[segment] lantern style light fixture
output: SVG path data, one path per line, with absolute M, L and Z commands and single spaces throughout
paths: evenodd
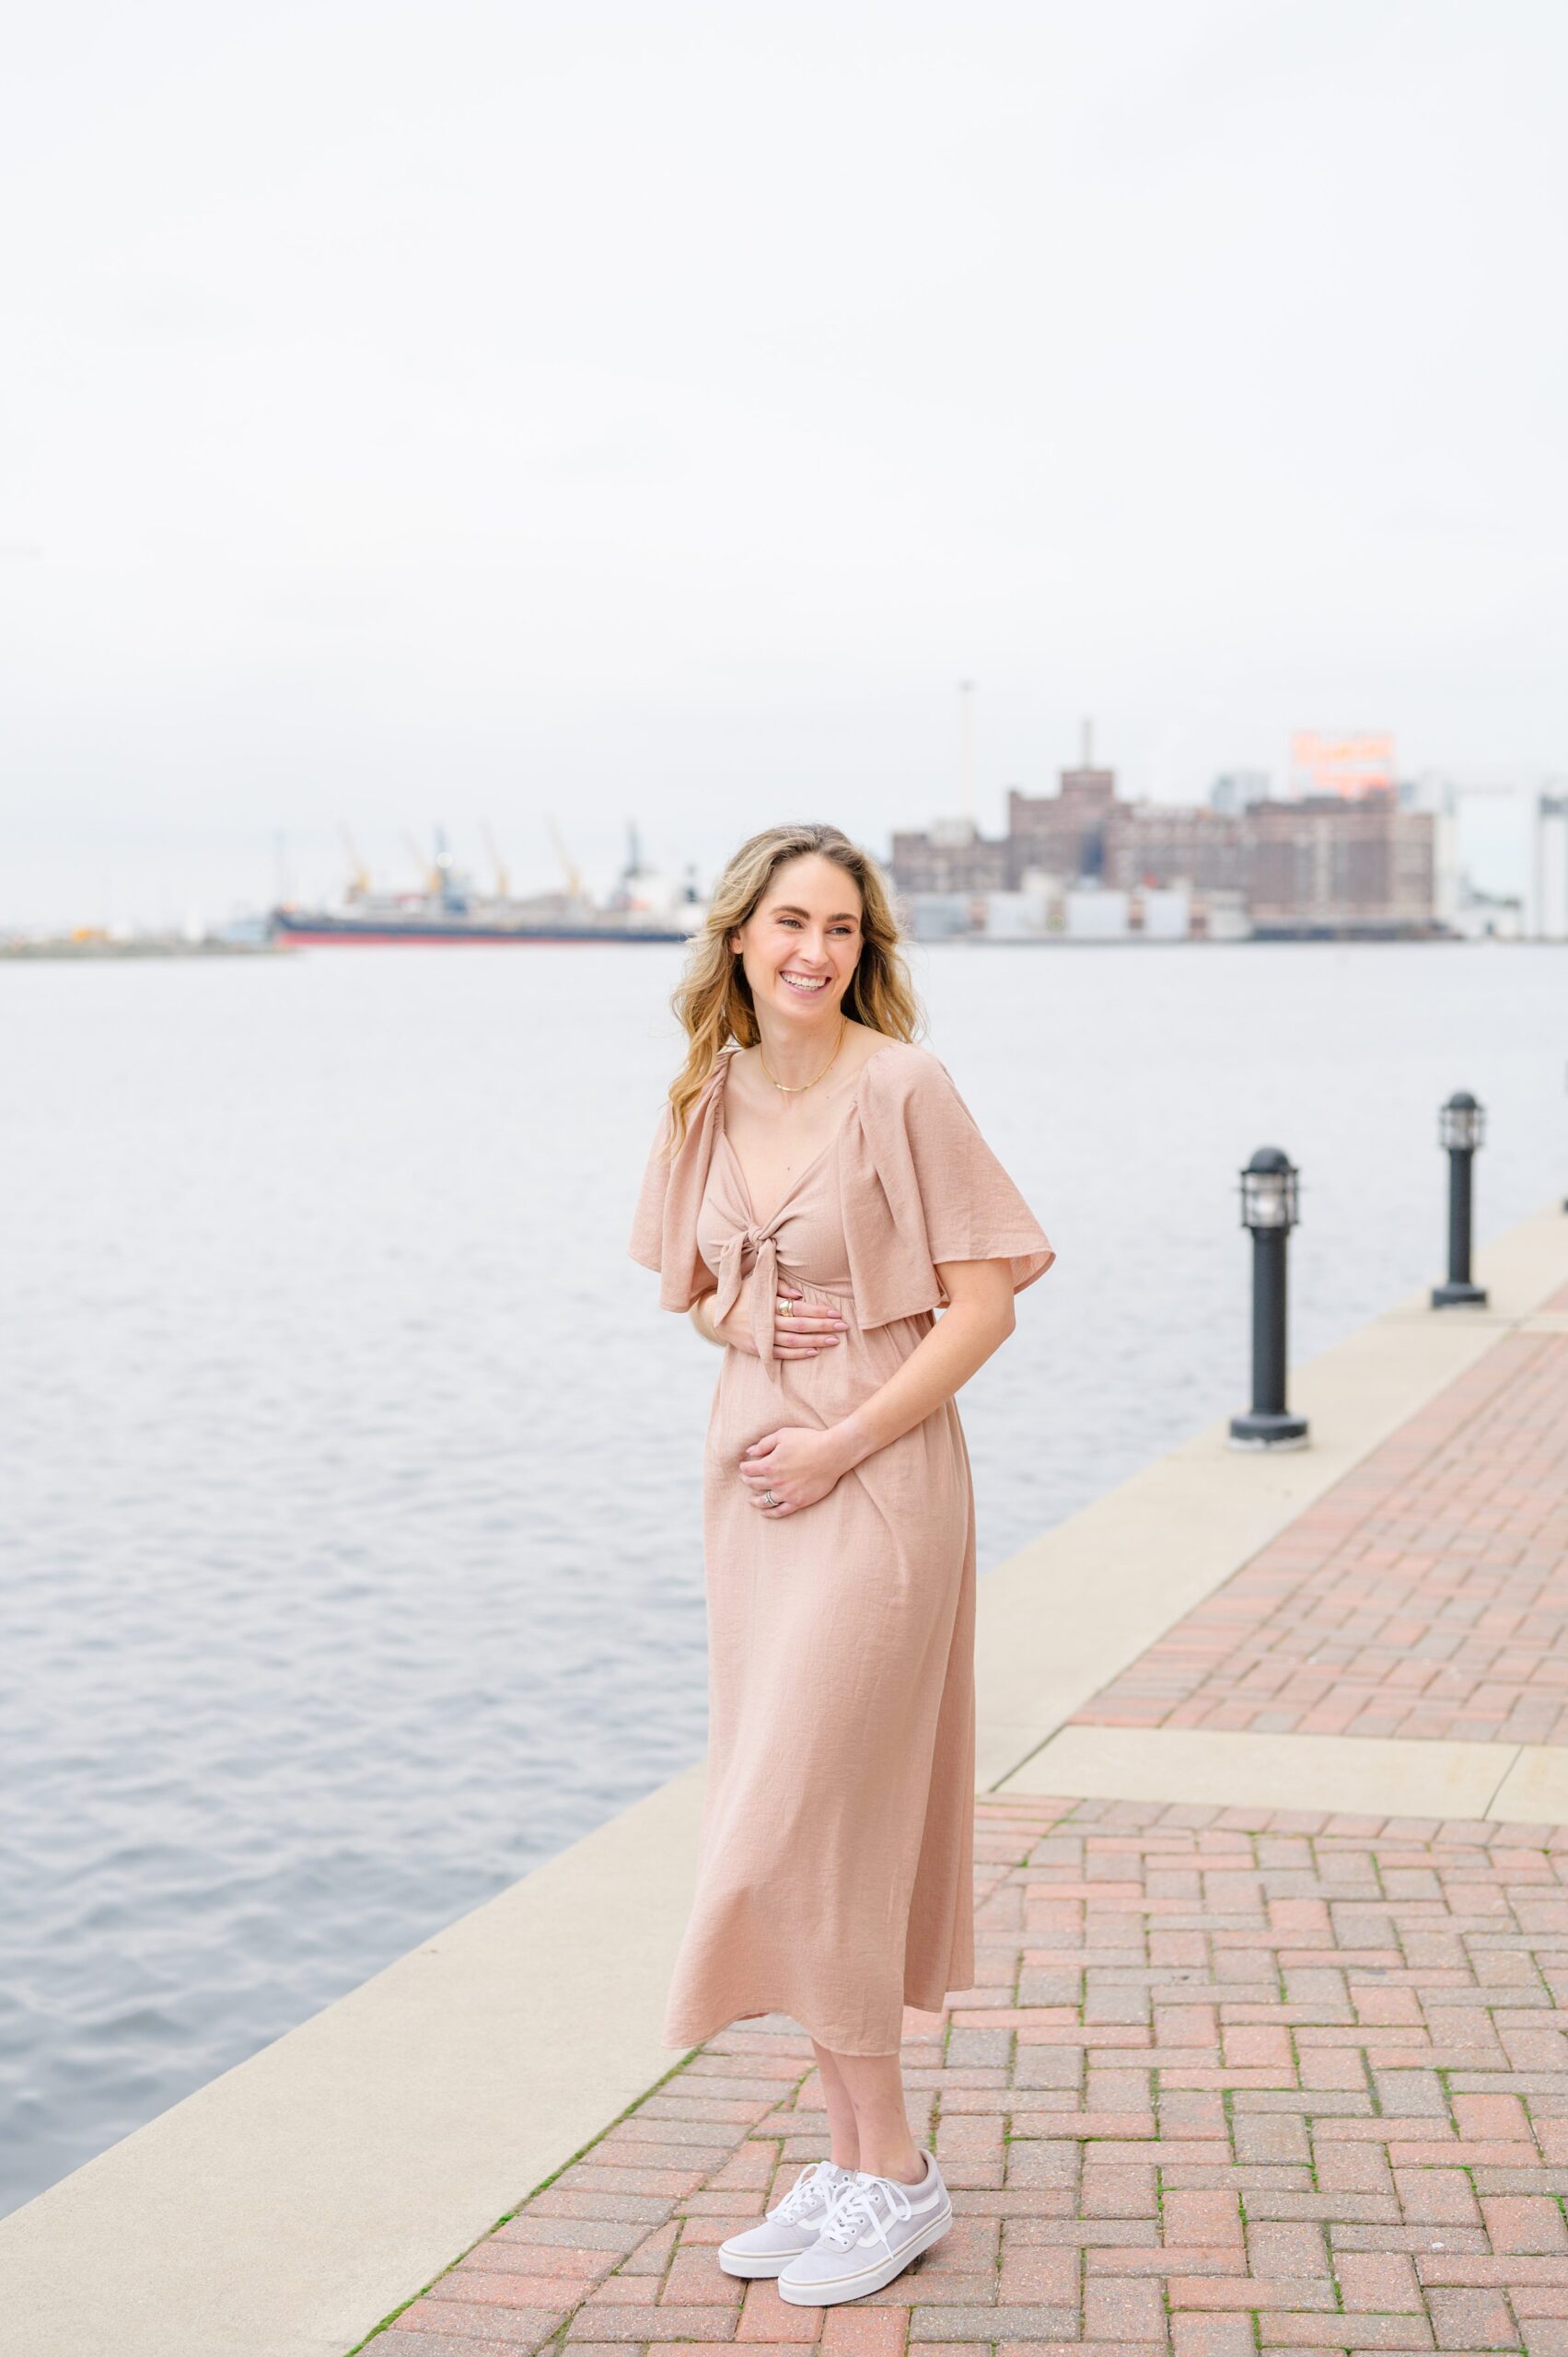
M 1228 1437 L 1230 1446 L 1255 1451 L 1301 1447 L 1308 1444 L 1308 1421 L 1289 1413 L 1286 1396 L 1287 1245 L 1289 1232 L 1299 1222 L 1299 1174 L 1282 1149 L 1267 1146 L 1259 1149 L 1240 1174 L 1241 1223 L 1253 1238 L 1252 1403 L 1249 1413 L 1231 1418 Z
M 1288 1230 L 1299 1223 L 1298 1172 L 1281 1149 L 1267 1147 L 1258 1149 L 1248 1167 L 1240 1172 L 1241 1224 L 1251 1231 L 1276 1229 Z
M 1457 1091 L 1439 1110 L 1439 1144 L 1445 1151 L 1474 1152 L 1485 1142 L 1485 1111 L 1469 1091 Z
M 1449 1156 L 1448 1214 L 1448 1281 L 1431 1289 L 1433 1308 L 1485 1306 L 1488 1293 L 1471 1281 L 1473 1219 L 1473 1156 L 1485 1139 L 1485 1111 L 1469 1091 L 1459 1090 L 1438 1111 L 1438 1143 Z

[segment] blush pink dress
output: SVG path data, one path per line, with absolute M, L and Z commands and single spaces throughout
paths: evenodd
M 668 1992 L 662 2042 L 687 2049 L 739 2018 L 778 2011 L 836 2053 L 882 2055 L 899 2049 L 905 2005 L 932 2012 L 974 1981 L 973 1892 L 975 1526 L 970 1461 L 953 1400 L 853 1469 L 815 1506 L 775 1522 L 756 1510 L 737 1469 L 747 1445 L 783 1425 L 829 1426 L 878 1388 L 915 1350 L 947 1300 L 936 1263 L 1002 1258 L 1018 1292 L 1051 1266 L 1054 1249 L 979 1131 L 943 1064 L 926 1050 L 889 1039 L 867 1056 L 833 1138 L 761 1223 L 723 1125 L 727 1050 L 691 1109 L 681 1147 L 669 1161 L 670 1110 L 664 1109 L 641 1190 L 629 1250 L 661 1277 L 660 1304 L 681 1312 L 715 1285 L 722 1317 L 749 1276 L 749 1327 L 761 1355 L 727 1346 L 718 1371 L 703 1459 L 704 1552 L 709 1641 L 709 1741 L 696 1892 Z M 812 1360 L 776 1360 L 772 1350 L 776 1272 L 847 1316 L 844 1338 Z

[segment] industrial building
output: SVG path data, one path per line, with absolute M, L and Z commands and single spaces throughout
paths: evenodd
M 1001 939 L 1261 938 L 1411 939 L 1437 935 L 1435 823 L 1433 814 L 1403 807 L 1392 783 L 1272 800 L 1264 792 L 1237 807 L 1235 777 L 1208 807 L 1121 801 L 1111 769 L 1095 767 L 1087 759 L 1062 773 L 1057 794 L 1008 793 L 1006 835 L 989 840 L 967 819 L 892 836 L 891 874 L 917 934 L 926 938 L 969 934 Z

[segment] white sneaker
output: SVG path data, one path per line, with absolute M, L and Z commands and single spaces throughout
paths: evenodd
M 806 2165 L 783 2200 L 768 2211 L 762 2223 L 726 2239 L 717 2248 L 718 2264 L 725 2272 L 742 2277 L 776 2277 L 786 2263 L 808 2248 L 842 2189 L 852 2182 L 852 2174 L 829 2160 Z
M 778 2274 L 777 2290 L 785 2302 L 807 2305 L 826 2305 L 858 2297 L 884 2287 L 915 2257 L 947 2233 L 953 2219 L 952 2202 L 933 2152 L 925 2151 L 925 2179 L 913 2186 L 860 2171 L 853 2172 L 812 2242 Z

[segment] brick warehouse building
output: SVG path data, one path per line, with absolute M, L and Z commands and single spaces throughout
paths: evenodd
M 965 821 L 893 834 L 890 866 L 900 891 L 982 894 L 1021 888 L 1028 873 L 1045 872 L 1064 886 L 1093 880 L 1117 890 L 1185 886 L 1200 908 L 1211 894 L 1239 895 L 1261 937 L 1422 937 L 1436 930 L 1435 821 L 1431 814 L 1400 808 L 1393 787 L 1374 788 L 1358 796 L 1319 795 L 1287 801 L 1257 800 L 1237 811 L 1117 799 L 1114 771 L 1085 767 L 1063 772 L 1059 794 L 1037 796 L 1009 790 L 1006 836 L 988 840 Z
M 1106 833 L 1104 877 L 1107 884 L 1122 888 L 1186 881 L 1196 899 L 1215 890 L 1249 891 L 1249 843 L 1246 814 L 1223 814 L 1198 806 L 1117 803 L 1109 818 Z
M 900 891 L 923 893 L 985 892 L 1003 888 L 1006 884 L 1007 842 L 981 838 L 967 821 L 938 822 L 926 831 L 894 831 L 891 840 L 890 872 Z
M 1429 934 L 1435 922 L 1435 820 L 1431 814 L 1399 809 L 1393 788 L 1380 788 L 1353 800 L 1327 795 L 1300 801 L 1257 804 L 1242 816 L 1249 831 L 1249 898 L 1255 928 L 1260 935 L 1367 934 L 1384 937 Z
M 1015 789 L 1008 790 L 1007 879 L 1008 888 L 1017 888 L 1028 869 L 1040 869 L 1072 881 L 1102 875 L 1106 830 L 1117 805 L 1114 771 L 1086 766 L 1062 772 L 1058 795 L 1033 797 Z

